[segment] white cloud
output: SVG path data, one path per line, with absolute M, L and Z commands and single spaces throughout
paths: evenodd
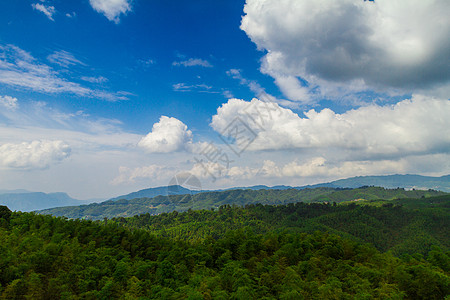
M 411 99 L 402 101 L 392 106 L 381 106 L 373 105 L 348 111 L 342 114 L 337 114 L 328 108 L 318 112 L 311 110 L 304 113 L 306 117 L 302 118 L 290 110 L 280 107 L 274 103 L 269 103 L 254 99 L 250 102 L 237 99 L 231 99 L 217 109 L 217 114 L 213 116 L 211 124 L 214 130 L 220 133 L 233 132 L 235 126 L 240 133 L 238 139 L 252 141 L 248 149 L 257 150 L 304 149 L 323 149 L 336 148 L 345 150 L 361 158 L 379 159 L 385 157 L 395 157 L 421 153 L 447 153 L 450 148 L 450 100 L 429 98 L 422 96 L 415 96 Z
M 128 98 L 121 92 L 113 92 L 98 90 L 93 90 L 62 77 L 62 75 L 49 66 L 41 63 L 29 53 L 13 45 L 8 45 L 4 46 L 0 45 L 0 83 L 16 87 L 26 88 L 43 93 L 70 93 L 79 96 L 103 99 L 109 101 L 127 100 Z M 77 60 L 75 58 L 71 59 L 71 55 L 67 55 L 65 60 L 63 55 L 59 56 L 59 60 L 54 59 L 59 63 L 75 64 Z M 65 53 L 69 53 L 61 50 L 59 53 Z
M 151 153 L 165 153 L 188 150 L 192 147 L 192 133 L 184 123 L 174 117 L 161 116 L 159 122 L 154 124 L 151 132 L 141 139 L 138 145 Z
M 92 83 L 104 83 L 108 81 L 108 79 L 102 76 L 94 77 L 83 76 L 80 78 L 84 81 L 86 81 Z
M 283 99 L 279 99 L 269 94 L 265 90 L 258 82 L 254 80 L 250 80 L 242 76 L 241 70 L 237 69 L 230 69 L 225 73 L 229 76 L 235 79 L 239 80 L 240 84 L 246 86 L 255 94 L 256 98 L 263 100 L 263 101 L 277 103 L 286 107 L 295 108 L 299 108 L 298 102 L 295 102 Z M 308 95 L 304 100 L 306 101 L 310 99 Z M 228 99 L 233 97 L 227 97 Z
M 156 60 L 152 59 L 141 59 L 137 61 L 142 67 L 147 68 L 157 63 Z
M 30 5 L 34 8 L 32 9 L 34 9 L 43 13 L 51 20 L 54 21 L 53 16 L 54 15 L 56 11 L 54 6 L 46 6 L 42 4 L 38 3 L 34 3 Z
M 198 84 L 190 85 L 183 83 L 175 83 L 177 84 L 173 84 L 173 87 L 174 91 L 187 92 L 196 91 L 200 92 L 213 93 L 219 93 L 217 92 L 212 90 L 212 86 L 211 86 L 204 84 Z
M 36 140 L 31 142 L 25 142 L 18 144 L 7 143 L 0 146 L 0 166 L 4 168 L 23 169 L 43 169 L 49 167 L 51 163 L 59 162 L 66 158 L 70 155 L 71 149 L 67 144 L 62 141 L 49 141 L 45 140 L 41 141 Z
M 135 148 L 141 137 L 141 135 L 122 132 L 121 127 L 122 123 L 116 119 L 96 118 L 89 115 L 82 111 L 62 111 L 51 106 L 44 102 L 33 102 L 31 103 L 23 103 L 14 110 L 0 110 L 0 144 L 5 143 L 20 143 L 21 141 L 44 140 L 62 140 L 71 145 L 71 148 L 76 150 L 81 149 L 87 150 L 107 148 L 109 149 L 126 148 Z
M 242 18 L 241 27 L 260 50 L 268 51 L 262 61 L 262 72 L 271 75 L 283 93 L 291 100 L 308 102 L 306 91 L 316 98 L 334 96 L 344 96 L 359 91 L 371 89 L 378 91 L 403 92 L 432 90 L 443 85 L 448 85 L 450 78 L 450 70 L 447 63 L 450 58 L 450 20 L 448 16 L 450 4 L 447 0 L 419 1 L 392 1 L 388 0 L 366 1 L 344 0 L 340 1 L 324 0 L 315 1 L 301 0 L 247 0 L 244 10 L 246 15 Z M 308 83 L 300 81 L 296 78 L 301 78 Z
M 52 54 L 47 57 L 47 58 L 50 62 L 58 65 L 65 68 L 75 65 L 81 65 L 86 66 L 85 64 L 76 58 L 69 52 L 62 50 L 58 51 L 56 51 Z
M 188 60 L 180 61 L 176 61 L 171 64 L 174 66 L 181 66 L 188 67 L 197 66 L 206 67 L 208 68 L 213 67 L 211 63 L 206 60 L 195 58 L 189 58 Z
M 17 98 L 6 95 L 4 96 L 0 96 L 0 104 L 9 110 L 14 110 L 18 108 L 18 102 Z
M 125 15 L 132 10 L 131 5 L 131 0 L 89 0 L 90 3 L 93 9 L 99 13 L 103 14 L 109 21 L 114 21 L 117 25 L 120 21 L 120 16 L 121 14 Z

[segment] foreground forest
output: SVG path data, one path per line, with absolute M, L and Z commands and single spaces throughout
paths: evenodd
M 441 196 L 432 198 L 364 201 L 322 204 L 252 205 L 241 207 L 225 205 L 215 210 L 205 210 L 167 213 L 156 216 L 146 215 L 102 221 L 73 220 L 31 213 L 12 212 L 0 206 L 0 296 L 5 299 L 108 299 L 112 298 L 183 299 L 443 299 L 450 294 L 450 272 L 449 234 L 450 196 Z

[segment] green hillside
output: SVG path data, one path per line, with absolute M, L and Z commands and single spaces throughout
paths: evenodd
M 323 188 L 305 189 L 299 190 L 295 189 L 279 190 L 231 190 L 216 192 L 206 192 L 193 195 L 182 195 L 160 196 L 152 198 L 140 198 L 129 200 L 124 200 L 106 201 L 101 203 L 71 207 L 63 207 L 50 209 L 39 211 L 39 213 L 50 214 L 56 216 L 64 216 L 70 218 L 83 218 L 95 220 L 103 220 L 104 218 L 123 217 L 128 217 L 141 214 L 148 213 L 155 215 L 160 213 L 176 211 L 181 212 L 190 209 L 198 210 L 203 209 L 217 208 L 223 205 L 228 205 L 269 204 L 275 205 L 299 202 L 339 202 L 360 199 L 365 199 L 367 200 L 376 199 L 416 198 L 443 195 L 446 193 L 430 190 L 426 191 L 416 190 L 406 191 L 402 189 L 386 189 L 378 187 L 367 187 L 355 189 L 347 189 Z
M 328 232 L 358 241 L 371 243 L 381 251 L 391 250 L 396 255 L 419 253 L 424 254 L 431 250 L 432 245 L 437 245 L 446 251 L 450 250 L 450 195 L 419 199 L 403 199 L 388 201 L 369 201 L 345 203 L 340 205 L 317 203 L 308 204 L 301 202 L 275 206 L 271 205 L 253 204 L 244 207 L 225 205 L 216 210 L 190 210 L 184 213 L 173 212 L 153 216 L 149 214 L 145 214 L 128 218 L 116 218 L 110 221 L 132 228 L 143 228 L 159 236 L 180 239 L 190 241 L 200 241 L 210 236 L 217 238 L 224 235 L 229 231 L 250 227 L 257 233 L 265 234 L 272 232 L 313 232 L 317 230 Z

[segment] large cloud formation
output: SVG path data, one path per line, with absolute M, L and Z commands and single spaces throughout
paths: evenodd
M 321 149 L 336 148 L 348 151 L 361 158 L 372 158 L 377 159 L 415 154 L 441 153 L 450 151 L 450 101 L 443 99 L 428 98 L 424 96 L 415 96 L 411 99 L 402 101 L 394 105 L 384 106 L 373 105 L 351 110 L 340 115 L 327 108 L 318 112 L 313 109 L 304 113 L 304 119 L 289 109 L 283 108 L 274 103 L 269 103 L 254 99 L 250 102 L 237 99 L 231 99 L 217 109 L 217 114 L 213 116 L 211 124 L 212 128 L 219 133 L 223 133 L 230 129 L 230 123 L 249 141 L 254 140 L 247 149 L 256 150 L 309 149 Z
M 450 2 L 446 0 L 432 0 L 428 1 L 412 0 L 384 0 L 368 1 L 342 0 L 338 1 L 326 0 L 247 0 L 241 26 L 258 48 L 267 52 L 262 61 L 262 71 L 272 76 L 282 92 L 291 100 L 308 101 L 305 92 L 316 93 L 327 96 L 336 96 L 369 89 L 381 91 L 413 91 L 424 90 L 448 84 L 450 77 L 450 19 L 448 15 L 450 11 Z
M 19 143 L 20 144 L 7 143 L 0 146 L 0 167 L 16 169 L 44 169 L 49 167 L 53 163 L 61 161 L 70 155 L 71 149 L 67 144 L 62 141 L 51 141 L 45 140 L 41 141 L 37 140 L 36 141 Z
M 159 122 L 154 124 L 151 132 L 141 139 L 138 145 L 151 153 L 166 153 L 187 150 L 192 146 L 192 133 L 183 122 L 173 117 L 161 116 Z

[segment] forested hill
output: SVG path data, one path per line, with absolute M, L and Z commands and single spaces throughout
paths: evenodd
M 254 232 L 264 234 L 278 232 L 305 233 L 312 233 L 318 230 L 332 233 L 361 242 L 366 242 L 370 243 L 382 251 L 391 251 L 396 255 L 420 253 L 424 255 L 435 245 L 446 251 L 450 250 L 450 195 L 413 199 L 381 200 L 371 200 L 355 202 L 346 202 L 338 205 L 329 203 L 307 203 L 301 202 L 275 206 L 271 205 L 253 204 L 244 207 L 225 205 L 216 210 L 192 210 L 182 213 L 175 212 L 162 214 L 155 216 L 148 214 L 139 215 L 129 218 L 116 218 L 108 221 L 123 225 L 130 228 L 144 228 L 159 236 L 190 241 L 200 241 L 209 237 L 215 238 L 226 235 L 227 231 L 251 227 Z
M 134 218 L 126 220 L 106 221 L 69 220 L 30 213 L 13 212 L 0 205 L 0 298 L 5 299 L 393 299 L 446 299 L 450 294 L 450 257 L 448 252 L 435 244 L 425 254 L 415 253 L 411 255 L 402 252 L 397 258 L 390 252 L 381 252 L 371 245 L 325 232 L 297 232 L 277 226 L 293 225 L 297 220 L 323 216 L 322 210 L 341 217 L 321 218 L 324 224 L 342 223 L 351 216 L 359 222 L 348 224 L 363 237 L 379 225 L 378 234 L 384 235 L 383 225 L 386 229 L 404 224 L 412 231 L 417 225 L 434 230 L 448 223 L 427 223 L 426 215 L 414 215 L 414 209 L 389 205 L 378 207 L 361 207 L 353 202 L 349 205 L 313 204 L 291 204 L 279 207 L 258 205 L 246 208 L 224 206 L 213 212 L 204 210 L 148 216 L 148 220 Z M 412 207 L 419 206 L 440 218 L 439 222 L 448 217 L 448 196 L 441 198 L 417 199 Z M 214 236 L 208 235 L 195 240 L 186 238 L 192 233 L 219 224 L 228 229 L 224 232 L 219 226 Z M 120 226 L 138 225 L 134 222 L 142 221 L 149 226 L 147 230 Z M 160 230 L 167 226 L 173 238 L 166 237 Z M 418 232 L 410 239 L 421 238 L 422 232 Z M 239 224 L 246 221 L 246 215 L 250 216 L 248 225 Z M 260 222 L 268 228 L 262 234 Z M 363 227 L 363 223 L 370 223 L 372 228 Z M 264 224 L 267 219 L 274 225 Z M 440 237 L 448 240 L 448 234 Z M 436 238 L 441 244 L 449 244 Z M 370 204 L 380 205 L 379 201 Z
M 426 191 L 418 190 L 405 191 L 404 189 L 386 189 L 378 187 L 363 187 L 365 188 L 351 189 L 321 188 L 296 190 L 298 189 L 276 190 L 231 190 L 216 192 L 206 192 L 193 195 L 182 195 L 160 196 L 152 198 L 140 198 L 129 200 L 106 201 L 101 203 L 95 204 L 47 209 L 38 212 L 44 214 L 50 214 L 56 216 L 64 216 L 70 218 L 85 218 L 95 220 L 101 220 L 105 218 L 122 217 L 127 217 L 146 213 L 155 214 L 159 214 L 165 212 L 177 211 L 181 212 L 190 209 L 204 209 L 217 208 L 222 205 L 244 205 L 260 203 L 261 204 L 274 204 L 272 205 L 300 202 L 338 202 L 356 200 L 361 200 L 413 198 L 427 197 L 446 194 L 442 192 L 430 190 Z

